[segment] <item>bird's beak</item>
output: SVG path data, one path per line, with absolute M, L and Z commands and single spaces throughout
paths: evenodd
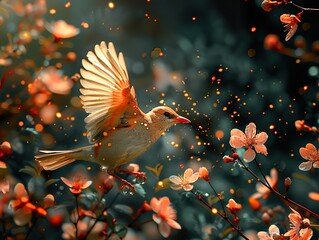
M 178 116 L 173 120 L 177 123 L 183 123 L 184 124 L 192 122 L 190 120 L 186 118 L 181 116 Z

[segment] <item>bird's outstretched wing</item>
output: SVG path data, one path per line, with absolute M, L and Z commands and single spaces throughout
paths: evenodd
M 83 107 L 89 115 L 85 118 L 86 128 L 88 132 L 88 137 L 91 142 L 99 141 L 109 130 L 120 127 L 129 127 L 132 122 L 131 120 L 139 114 L 142 114 L 137 105 L 134 88 L 130 88 L 129 79 L 124 58 L 122 52 L 117 56 L 113 43 L 108 43 L 108 47 L 104 41 L 95 46 L 94 52 L 89 51 L 87 55 L 88 60 L 84 59 L 82 61 L 83 69 L 81 69 L 81 74 L 83 78 L 80 82 L 83 88 L 80 91 L 82 95 L 80 97 L 83 103 Z

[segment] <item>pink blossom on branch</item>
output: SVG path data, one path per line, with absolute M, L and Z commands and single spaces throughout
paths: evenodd
M 283 13 L 280 17 L 280 21 L 284 24 L 285 30 L 286 31 L 288 32 L 286 36 L 285 41 L 288 41 L 295 33 L 298 27 L 298 24 L 302 21 L 300 20 L 301 18 L 302 12 L 301 12 L 296 15 L 284 14 Z
M 317 168 L 319 168 L 319 149 L 317 150 L 315 146 L 313 144 L 309 143 L 304 147 L 299 148 L 299 152 L 302 158 L 303 158 L 308 161 L 302 163 L 299 165 L 299 169 L 303 171 L 309 171 L 312 167 Z
M 308 218 L 304 218 L 304 220 L 299 213 L 295 210 L 291 208 L 291 209 L 293 212 L 288 215 L 288 217 L 290 221 L 290 230 L 283 235 L 286 237 L 290 237 L 290 240 L 310 240 L 313 234 L 313 233 L 312 229 L 309 228 L 310 224 L 310 222 Z
M 187 168 L 189 169 L 186 169 L 183 176 L 179 176 L 173 175 L 169 177 L 169 180 L 173 183 L 170 187 L 175 190 L 179 190 L 183 188 L 186 191 L 191 191 L 193 188 L 192 182 L 193 183 L 197 181 L 199 177 L 199 173 L 197 172 L 194 173 L 192 169 L 191 168 Z
M 250 162 L 254 159 L 256 155 L 255 151 L 262 154 L 267 155 L 268 154 L 266 146 L 263 144 L 267 141 L 268 137 L 267 133 L 263 132 L 256 134 L 256 126 L 254 123 L 250 123 L 246 126 L 245 131 L 245 133 L 238 129 L 232 129 L 230 133 L 231 135 L 229 143 L 232 147 L 238 149 L 244 147 L 248 149 L 244 153 L 243 157 L 246 162 Z M 254 152 L 253 147 L 255 150 Z

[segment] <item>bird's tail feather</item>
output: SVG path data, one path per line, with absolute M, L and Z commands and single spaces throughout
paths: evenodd
M 38 161 L 41 166 L 46 170 L 55 170 L 73 162 L 77 160 L 85 160 L 89 161 L 91 153 L 93 146 L 86 146 L 88 147 L 84 147 L 71 150 L 60 151 L 40 150 L 40 154 L 35 156 L 36 161 Z

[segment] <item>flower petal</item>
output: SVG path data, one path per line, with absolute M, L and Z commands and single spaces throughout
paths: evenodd
M 313 230 L 309 228 L 304 228 L 300 230 L 299 233 L 301 238 L 299 239 L 306 240 L 310 240 L 313 235 Z
M 171 184 L 170 187 L 174 190 L 178 190 L 182 189 L 182 185 L 180 184 L 181 185 L 175 184 Z
M 157 213 L 159 212 L 160 206 L 160 201 L 155 197 L 153 197 L 150 202 L 151 207 L 153 210 L 154 211 Z
M 189 177 L 188 181 L 189 183 L 193 183 L 197 181 L 199 177 L 199 172 L 197 172 L 193 174 Z
M 183 188 L 185 191 L 191 191 L 192 190 L 194 186 L 190 184 L 186 184 L 188 185 L 184 185 Z
M 304 162 L 299 165 L 299 169 L 303 171 L 309 171 L 312 167 L 312 162 L 310 161 L 306 161 L 308 162 Z
M 182 180 L 179 176 L 173 175 L 169 177 L 169 180 L 173 183 L 178 185 L 182 184 L 183 181 Z
M 24 185 L 21 183 L 17 183 L 14 189 L 14 193 L 15 192 L 17 198 L 26 197 L 28 196 L 28 194 L 26 190 Z
M 262 145 L 255 145 L 254 147 L 257 153 L 260 153 L 264 155 L 268 155 L 267 149 L 265 145 L 261 144 Z
M 84 189 L 89 187 L 92 183 L 92 181 L 86 181 L 81 188 Z
M 63 177 L 61 177 L 61 179 L 64 183 L 65 184 L 69 187 L 72 188 L 74 186 L 74 182 L 67 179 Z
M 171 230 L 170 226 L 165 222 L 161 222 L 159 225 L 159 231 L 163 237 L 167 238 L 170 234 Z
M 155 223 L 160 224 L 162 222 L 162 218 L 157 215 L 158 214 L 153 214 L 153 216 L 152 217 Z
M 176 221 L 171 219 L 167 219 L 167 222 L 169 226 L 175 229 L 181 229 L 181 225 L 177 222 Z
M 299 152 L 302 157 L 303 158 L 307 160 L 309 160 L 313 161 L 317 159 L 318 159 L 318 153 L 316 148 L 313 144 L 309 143 L 308 143 L 305 148 L 303 147 L 299 149 Z
M 188 180 L 193 174 L 193 169 L 189 168 L 185 170 L 184 175 L 184 181 L 188 181 Z
M 315 161 L 313 164 L 314 169 L 315 168 L 319 168 L 319 161 Z
M 268 233 L 264 231 L 261 231 L 257 233 L 258 238 L 261 240 L 270 240 L 271 239 L 268 234 Z
M 160 200 L 160 208 L 159 212 L 167 211 L 168 208 L 171 203 L 169 198 L 167 197 L 162 197 Z
M 244 160 L 244 161 L 249 162 L 250 162 L 255 159 L 256 154 L 254 150 L 251 149 L 253 148 L 248 148 L 245 152 L 243 156 Z
M 255 123 L 252 123 L 252 122 L 248 124 L 245 129 L 245 134 L 247 138 L 254 138 L 256 134 L 256 127 Z
M 269 233 L 271 237 L 274 237 L 274 235 L 279 235 L 280 233 L 280 232 L 279 228 L 275 225 L 274 224 L 270 226 L 269 229 Z
M 14 221 L 18 226 L 22 226 L 25 225 L 31 221 L 32 215 L 32 209 L 26 208 L 28 207 L 22 207 L 24 208 L 17 209 L 13 214 Z
M 255 138 L 255 142 L 258 144 L 256 145 L 263 144 L 267 141 L 268 137 L 268 134 L 264 132 L 260 132 L 262 133 L 258 133 Z

